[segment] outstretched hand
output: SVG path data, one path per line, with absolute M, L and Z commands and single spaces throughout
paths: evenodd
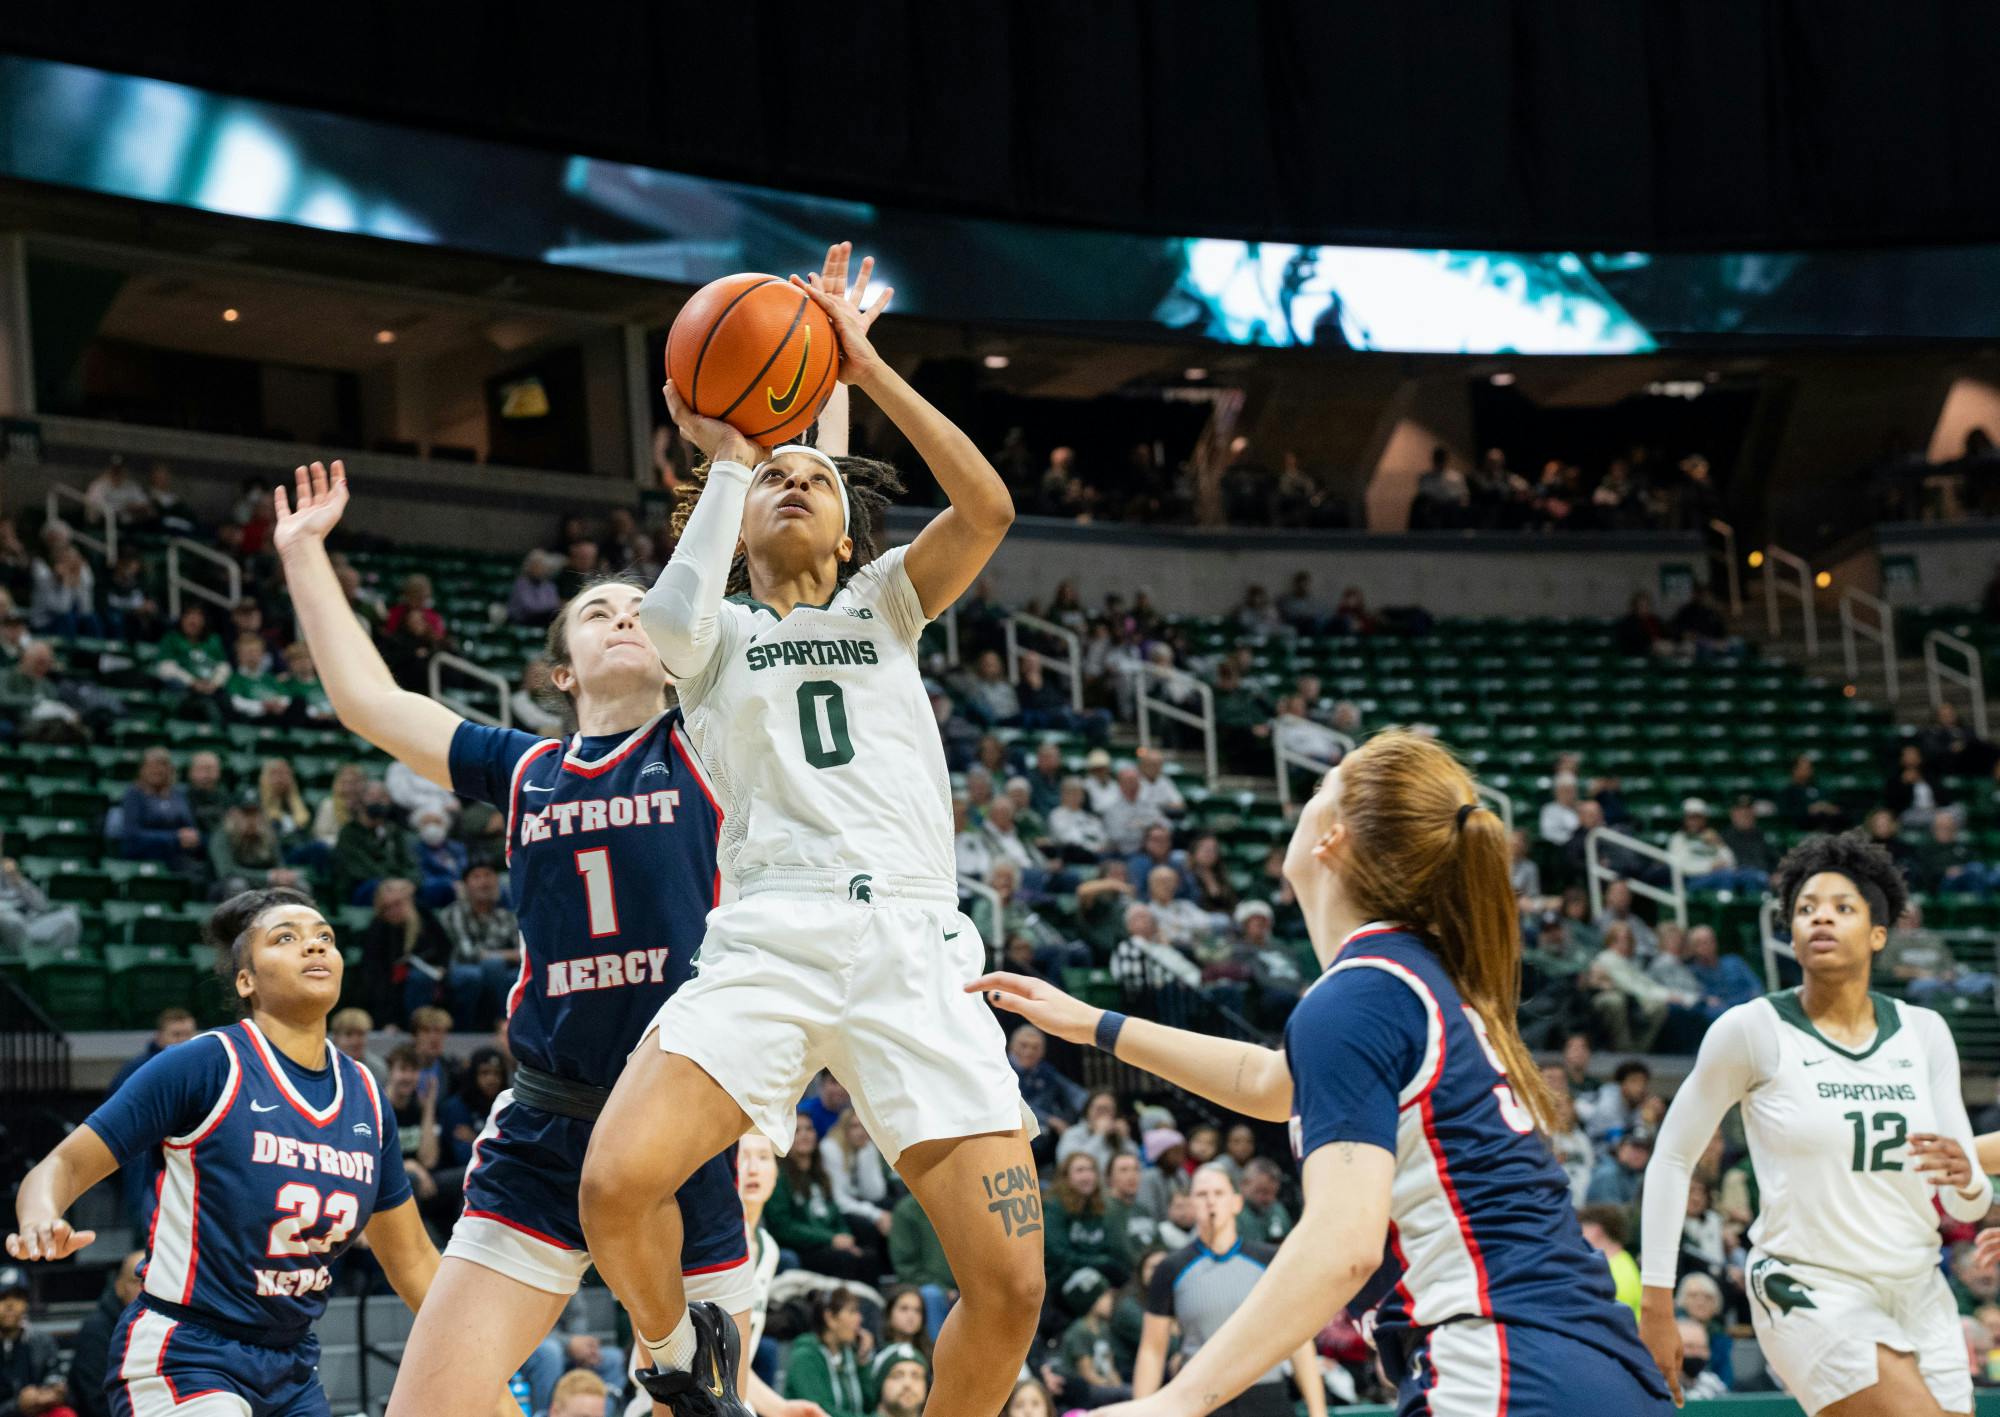
M 68 1221 L 59 1216 L 51 1220 L 24 1225 L 19 1232 L 8 1234 L 5 1243 L 6 1254 L 19 1261 L 53 1261 L 63 1259 L 95 1242 L 96 1232 L 92 1230 L 74 1230 Z
M 988 973 L 964 987 L 967 993 L 984 993 L 993 1006 L 1003 1011 L 1018 1014 L 1045 1033 L 1072 1043 L 1087 1044 L 1094 1043 L 1096 1028 L 1104 1010 L 1085 1004 L 1045 981 L 1008 972 Z
M 275 489 L 273 496 L 276 520 L 272 536 L 273 547 L 281 555 L 294 545 L 316 540 L 323 541 L 338 523 L 347 505 L 349 497 L 343 461 L 335 459 L 330 470 L 321 462 L 295 468 L 296 507 L 281 484 Z
M 662 390 L 669 412 L 682 436 L 699 450 L 709 462 L 732 461 L 752 470 L 760 466 L 768 456 L 766 450 L 749 439 L 733 426 L 721 420 L 698 414 L 682 397 L 676 385 L 670 378 Z
M 864 386 L 885 367 L 868 336 L 873 325 L 890 304 L 894 287 L 884 287 L 870 308 L 862 308 L 874 266 L 874 257 L 863 258 L 850 286 L 848 275 L 853 243 L 844 241 L 830 247 L 821 272 L 801 278 L 795 275 L 790 280 L 818 304 L 828 316 L 841 349 L 840 382 Z

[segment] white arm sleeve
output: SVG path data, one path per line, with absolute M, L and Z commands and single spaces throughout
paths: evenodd
M 1747 1014 L 1754 1004 L 1729 1009 L 1712 1024 L 1703 1040 L 1694 1069 L 1681 1084 L 1662 1123 L 1645 1176 L 1641 1230 L 1641 1285 L 1672 1289 L 1677 1282 L 1679 1253 L 1692 1168 L 1730 1107 L 1742 1100 L 1761 1077 L 1768 1075 L 1769 1060 L 1760 1068 L 1756 1021 Z
M 718 615 L 740 531 L 751 471 L 739 463 L 725 461 L 712 464 L 705 484 L 671 558 L 652 589 L 645 596 L 640 609 L 640 623 L 670 673 L 679 681 L 694 680 L 707 668 L 719 642 Z
M 1984 1219 L 1994 1203 L 1992 1181 L 1979 1164 L 1977 1147 L 1963 1101 L 1959 1060 L 1954 1040 L 1941 1016 L 1927 1010 L 1914 1012 L 1926 1032 L 1924 1044 L 1926 1052 L 1939 1134 L 1958 1142 L 1972 1162 L 1974 1197 L 1968 1201 L 1956 1188 L 1938 1187 L 1936 1193 L 1946 1213 L 1956 1220 L 1974 1224 Z

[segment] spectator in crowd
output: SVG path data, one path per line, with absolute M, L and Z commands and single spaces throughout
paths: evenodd
M 1008 1057 L 1019 1082 L 1022 1099 L 1029 1107 L 1043 1130 L 1058 1137 L 1081 1115 L 1089 1096 L 1081 1086 L 1065 1076 L 1046 1060 L 1047 1038 L 1039 1029 L 1026 1023 L 1015 1028 L 1008 1040 Z
M 1918 735 L 1917 742 L 1926 765 L 1939 776 L 1985 776 L 1991 773 L 2000 754 L 1995 745 L 1975 735 L 1961 723 L 1956 705 L 1947 700 L 1939 702 L 1932 722 Z
M 1033 764 L 1024 775 L 1029 787 L 1030 807 L 1046 820 L 1059 806 L 1066 778 L 1063 768 L 1060 746 L 1055 739 L 1044 739 L 1037 746 Z
M 151 519 L 161 531 L 170 535 L 189 536 L 199 531 L 196 517 L 189 505 L 173 487 L 171 466 L 163 461 L 155 461 L 149 469 L 146 492 L 151 508 Z
M 1587 1111 L 1581 1107 L 1591 1140 L 1601 1143 L 1630 1129 L 1638 1123 L 1642 1109 L 1650 1093 L 1651 1073 L 1647 1064 L 1637 1059 L 1628 1059 L 1615 1068 L 1612 1080 L 1599 1087 Z
M 516 915 L 503 901 L 499 874 L 490 863 L 469 863 L 461 873 L 458 897 L 438 913 L 438 923 L 451 944 L 447 989 L 455 1015 L 473 1019 L 490 1019 L 503 1014 L 506 995 L 514 982 L 520 966 L 520 927 Z
M 259 667 L 266 672 L 274 670 L 280 662 L 279 653 L 285 643 L 275 627 L 267 625 L 261 605 L 254 597 L 246 594 L 231 607 L 231 629 L 226 633 L 232 650 L 246 638 L 255 638 L 259 643 L 264 657 Z
M 1564 846 L 1577 836 L 1581 820 L 1578 810 L 1579 789 L 1576 777 L 1565 774 L 1555 777 L 1552 789 L 1552 800 L 1542 806 L 1539 819 L 1540 838 L 1553 845 Z
M 388 1080 L 383 1099 L 395 1117 L 404 1167 L 426 1219 L 435 1221 L 436 1216 L 450 1208 L 450 1192 L 438 1184 L 445 1158 L 442 1131 L 438 1123 L 437 1106 L 442 1087 L 436 1075 L 425 1075 L 413 1044 L 404 1043 L 391 1050 L 386 1061 Z
M 1063 780 L 1058 805 L 1048 814 L 1047 822 L 1052 842 L 1066 861 L 1095 861 L 1109 849 L 1109 840 L 1102 822 L 1086 805 L 1083 779 L 1071 777 Z
M 209 630 L 206 613 L 198 602 L 186 602 L 172 631 L 162 640 L 154 671 L 161 680 L 185 691 L 174 711 L 177 717 L 204 717 L 219 722 L 222 716 L 221 695 L 230 677 L 231 665 L 219 635 Z
M 1167 769 L 1168 764 L 1164 753 L 1155 748 L 1142 748 L 1137 751 L 1135 762 L 1140 778 L 1140 798 L 1170 821 L 1179 817 L 1187 809 L 1185 800 Z
M 1607 932 L 1612 924 L 1622 924 L 1629 929 L 1636 954 L 1642 960 L 1650 959 L 1658 947 L 1657 935 L 1653 928 L 1635 909 L 1634 893 L 1628 881 L 1615 879 L 1604 888 L 1603 908 L 1595 923 L 1600 931 Z
M 954 702 L 944 688 L 934 685 L 929 690 L 930 700 L 942 743 L 948 771 L 963 772 L 970 764 L 980 733 L 978 727 L 959 715 Z
M 80 551 L 68 540 L 66 532 L 51 545 L 46 559 L 39 559 L 33 564 L 30 621 L 37 633 L 67 639 L 82 636 L 103 637 L 104 623 L 97 610 L 95 573 Z
M 128 788 L 120 802 L 121 853 L 127 860 L 156 860 L 193 879 L 200 880 L 206 872 L 201 853 L 203 842 L 185 791 L 177 785 L 171 756 L 164 747 L 146 749 L 135 782 Z
M 1604 926 L 1604 947 L 1593 960 L 1584 982 L 1592 991 L 1592 1007 L 1604 1033 L 1618 1051 L 1645 1051 L 1653 1045 L 1666 1021 L 1669 1007 L 1674 1000 L 1667 990 L 1649 977 L 1637 959 L 1633 933 L 1628 922 L 1613 921 Z
M 1050 869 L 1050 863 L 1033 843 L 1023 838 L 1016 828 L 1016 805 L 1010 796 L 1000 794 L 988 807 L 981 829 L 993 858 L 1010 862 L 1021 872 L 1024 880 L 1036 885 Z
M 1164 813 L 1142 795 L 1142 778 L 1136 765 L 1125 765 L 1117 770 L 1115 796 L 1094 808 L 1104 825 L 1111 849 L 1123 855 L 1130 855 L 1139 851 L 1149 829 L 1155 827 L 1172 828 Z
M 1086 756 L 1084 782 L 1088 808 L 1101 817 L 1107 807 L 1123 796 L 1119 781 L 1114 772 L 1113 760 L 1108 750 L 1100 747 L 1091 749 Z
M 1193 878 L 1186 868 L 1186 855 L 1174 849 L 1172 829 L 1163 823 L 1157 823 L 1145 829 L 1138 851 L 1132 854 L 1126 862 L 1127 877 L 1136 883 L 1144 886 L 1154 869 L 1164 866 L 1175 871 L 1178 878 L 1177 894 L 1192 896 L 1196 887 Z
M 1816 779 L 1816 768 L 1812 754 L 1801 753 L 1792 762 L 1787 786 L 1778 793 L 1775 806 L 1778 817 L 1799 831 L 1827 832 L 1840 830 L 1848 820 L 1845 810 L 1820 787 Z
M 1675 1321 L 1682 1342 L 1681 1386 L 1684 1399 L 1699 1401 L 1725 1395 L 1730 1389 L 1709 1366 L 1711 1355 L 1709 1331 L 1706 1326 L 1684 1315 Z
M 1112 1236 L 1122 1243 L 1128 1255 L 1139 1256 L 1155 1244 L 1157 1237 L 1157 1220 L 1142 1209 L 1140 1203 L 1141 1184 L 1146 1168 L 1142 1152 L 1120 1152 L 1113 1155 L 1104 1172 L 1104 1183 L 1107 1226 Z
M 111 1410 L 105 1384 L 110 1365 L 112 1341 L 124 1310 L 136 1300 L 142 1288 L 140 1270 L 147 1257 L 143 1249 L 128 1253 L 105 1285 L 92 1312 L 79 1327 L 74 1338 L 67 1377 L 69 1400 L 77 1417 L 110 1417 Z
M 1987 894 L 2000 880 L 2000 872 L 1976 859 L 1970 846 L 1960 837 L 1959 818 L 1948 812 L 1937 812 L 1929 822 L 1929 839 L 1911 851 L 1906 874 L 1912 887 L 1918 891 L 1937 894 L 1958 893 Z
M 276 837 L 255 796 L 247 795 L 228 811 L 220 828 L 208 835 L 209 864 L 215 880 L 214 897 L 219 900 L 252 888 L 271 887 L 300 888 L 301 873 L 284 865 Z
M 860 1301 L 851 1290 L 832 1287 L 812 1299 L 810 1328 L 795 1338 L 789 1351 L 782 1392 L 786 1400 L 815 1402 L 828 1417 L 867 1417 L 859 1358 L 863 1319 Z
M 316 809 L 311 828 L 312 838 L 330 848 L 336 845 L 341 830 L 360 815 L 363 796 L 368 779 L 365 769 L 358 763 L 344 763 L 336 770 L 329 792 Z
M 1295 1222 L 1280 1199 L 1283 1175 L 1277 1164 L 1263 1157 L 1254 1157 L 1243 1164 L 1241 1187 L 1244 1208 L 1238 1218 L 1238 1228 L 1245 1238 L 1275 1247 L 1291 1232 Z
M 539 548 L 528 552 L 509 593 L 506 614 L 512 624 L 534 628 L 546 628 L 561 608 L 562 598 L 554 578 L 555 568 L 549 555 Z
M 523 668 L 520 680 L 509 701 L 516 724 L 525 731 L 544 736 L 560 736 L 566 727 L 564 716 L 548 707 L 549 679 L 548 662 L 543 658 L 537 657 L 528 661 Z
M 987 726 L 1009 723 L 1019 718 L 1021 710 L 1019 699 L 1014 686 L 1007 680 L 1004 661 L 998 651 L 988 650 L 979 655 L 975 662 L 971 681 L 967 687 L 966 699 L 974 717 Z
M 28 877 L 14 858 L 0 854 L 0 952 L 19 957 L 27 948 L 66 951 L 76 946 L 81 938 L 82 919 L 75 905 L 51 903 L 41 886 Z
M 1710 823 L 1708 805 L 1702 798 L 1690 797 L 1682 802 L 1683 826 L 1669 837 L 1667 849 L 1670 859 L 1681 870 L 1686 888 L 1692 890 L 1727 890 L 1752 894 L 1762 892 L 1768 884 L 1768 872 L 1742 867 L 1718 831 Z
M 1080 1152 L 1090 1155 L 1097 1161 L 1100 1177 L 1108 1174 L 1114 1158 L 1120 1155 L 1138 1156 L 1140 1150 L 1132 1137 L 1130 1122 L 1120 1114 L 1116 1093 L 1101 1089 L 1090 1093 L 1084 1107 L 1080 1123 L 1066 1130 L 1056 1150 L 1055 1160 L 1059 1169 L 1070 1156 Z
M 1216 834 L 1205 832 L 1195 837 L 1189 849 L 1184 870 L 1177 872 L 1185 884 L 1191 878 L 1194 902 L 1203 911 L 1213 915 L 1226 915 L 1233 912 L 1238 902 L 1238 895 L 1222 865 L 1220 842 Z
M 1316 722 L 1308 714 L 1308 703 L 1302 695 L 1294 693 L 1279 698 L 1275 707 L 1277 717 L 1269 731 L 1275 734 L 1278 746 L 1287 754 L 1303 758 L 1313 763 L 1338 764 L 1346 749 L 1335 731 Z
M 362 786 L 358 813 L 340 830 L 332 856 L 335 898 L 350 904 L 372 903 L 377 885 L 385 878 L 399 877 L 410 868 L 412 857 L 411 838 L 406 828 L 396 819 L 387 786 L 370 780 Z
M 1120 1368 L 1110 1323 L 1118 1292 L 1103 1273 L 1087 1268 L 1073 1271 L 1062 1289 L 1061 1302 L 1068 1311 L 1079 1315 L 1063 1332 L 1058 1351 L 1056 1374 L 1061 1383 L 1060 1395 L 1065 1403 L 1089 1408 L 1130 1397 L 1128 1377 Z
M 27 613 L 16 602 L 11 592 L 0 586 L 0 668 L 11 668 L 17 664 L 24 649 L 34 638 L 29 629 Z M 7 524 L 0 521 L 0 529 Z
M 1726 1388 L 1734 1385 L 1733 1348 L 1728 1326 L 1724 1321 L 1724 1297 L 1721 1283 L 1707 1272 L 1697 1270 L 1684 1274 L 1676 1291 L 1676 1307 L 1682 1315 L 1702 1326 L 1707 1336 L 1710 1358 L 1706 1366 Z
M 1550 1135 L 1551 1149 L 1568 1178 L 1571 1203 L 1579 1207 L 1584 1204 L 1596 1165 L 1595 1148 L 1579 1119 L 1574 1099 L 1564 1085 L 1564 1071 L 1559 1065 L 1544 1069 L 1545 1079 L 1551 1088 L 1552 1124 Z
M 587 1367 L 579 1367 L 565 1373 L 555 1384 L 547 1411 L 547 1417 L 597 1417 L 606 1412 L 611 1390 L 599 1374 Z
M 1673 641 L 1666 626 L 1654 610 L 1651 596 L 1642 590 L 1631 595 L 1627 614 L 1613 626 L 1613 640 L 1620 653 L 1631 657 L 1654 656 L 1672 653 L 1674 649 Z
M 505 1060 L 497 1047 L 480 1047 L 471 1052 L 455 1087 L 439 1108 L 439 1124 L 455 1156 L 465 1159 L 487 1121 L 494 1103 L 508 1081 Z
M 292 701 L 279 677 L 270 670 L 270 655 L 264 640 L 255 634 L 244 634 L 236 640 L 232 672 L 225 685 L 228 708 L 236 719 L 248 722 L 278 721 L 288 714 Z
M 103 589 L 102 600 L 105 630 L 109 637 L 131 643 L 158 639 L 161 631 L 159 608 L 148 582 L 143 561 L 137 553 L 129 550 L 121 552 L 111 569 Z
M 1148 1124 L 1140 1137 L 1147 1168 L 1141 1178 L 1136 1208 L 1158 1222 L 1166 1220 L 1170 1202 L 1175 1196 L 1185 1196 L 1189 1188 L 1189 1171 L 1186 1136 L 1174 1127 L 1170 1115 L 1154 1119 L 1159 1125 Z
M 1899 750 L 1898 762 L 1885 783 L 1882 799 L 1904 828 L 1919 831 L 1928 830 L 1934 818 L 1941 812 L 1953 811 L 1963 814 L 1956 806 L 1956 795 L 1943 779 L 1934 778 L 1924 762 L 1921 748 L 1915 742 L 1905 742 Z
M 1871 841 L 1887 852 L 1907 878 L 1912 867 L 1914 854 L 1912 846 L 1901 834 L 1896 814 L 1885 808 L 1879 808 L 1868 813 L 1863 822 L 1863 829 Z
M 191 754 L 188 763 L 185 793 L 196 827 L 206 836 L 219 829 L 228 812 L 239 799 L 223 781 L 223 768 L 219 755 L 207 749 Z
M 362 953 L 364 1002 L 371 1012 L 390 1019 L 415 1018 L 418 1011 L 439 999 L 451 946 L 434 916 L 417 905 L 415 887 L 409 880 L 392 874 L 377 879 L 372 888 L 373 917 L 353 941 Z
M 102 691 L 94 685 L 59 677 L 54 649 L 46 640 L 27 643 L 13 666 L 0 672 L 0 717 L 13 719 L 24 742 L 82 744 L 90 742 L 94 731 L 105 731 L 114 715 Z
M 1619 1205 L 1591 1204 L 1580 1211 L 1578 1217 L 1584 1239 L 1604 1256 L 1612 1277 L 1617 1301 L 1634 1309 L 1635 1317 L 1643 1296 L 1637 1261 L 1625 1247 L 1630 1225 L 1627 1210 Z
M 1171 864 L 1152 867 L 1146 877 L 1147 901 L 1164 943 L 1202 959 L 1209 948 L 1216 933 L 1213 917 L 1192 900 L 1181 895 L 1182 876 Z
M 125 526 L 148 522 L 156 516 L 157 510 L 146 489 L 133 478 L 122 454 L 112 454 L 104 470 L 88 484 L 84 496 L 90 521 L 98 524 L 112 519 Z
M 1923 927 L 1921 906 L 1912 900 L 1890 934 L 1885 948 L 1875 957 L 1878 972 L 1901 987 L 1905 996 L 1915 1003 L 1936 1006 L 1941 999 L 1992 997 L 1995 979 L 1994 972 L 1964 968 L 1943 936 Z
M 1727 1009 L 1761 996 L 1765 988 L 1746 962 L 1737 954 L 1721 955 L 1716 931 L 1708 925 L 1698 925 L 1689 930 L 1687 938 L 1688 966 L 1697 983 L 1701 1008 L 1711 1022 Z
M 889 1239 L 889 1264 L 902 1283 L 916 1286 L 925 1299 L 929 1331 L 934 1338 L 957 1295 L 956 1283 L 937 1233 L 914 1195 L 904 1194 L 892 1209 Z
M 287 758 L 275 757 L 265 759 L 260 766 L 256 793 L 260 815 L 269 826 L 281 849 L 289 851 L 310 841 L 312 814 L 299 787 L 295 771 Z
M 1738 870 L 1760 873 L 1768 880 L 1768 875 L 1775 868 L 1776 854 L 1758 824 L 1755 802 L 1748 795 L 1739 795 L 1732 804 L 1729 813 L 1729 825 L 1719 832 L 1722 845 L 1734 859 Z
M 926 1352 L 906 1342 L 885 1343 L 870 1363 L 868 1373 L 869 1385 L 876 1395 L 873 1417 L 920 1417 L 927 1400 L 930 1377 L 930 1362 Z
M 826 1130 L 820 1145 L 822 1159 L 837 1210 L 851 1229 L 860 1234 L 872 1229 L 880 1238 L 876 1248 L 886 1239 L 891 1227 L 891 1193 L 888 1168 L 857 1113 L 850 1107 Z
M 350 1006 L 336 1010 L 328 1021 L 329 1038 L 337 1049 L 365 1068 L 375 1077 L 378 1087 L 386 1089 L 388 1077 L 387 1061 L 369 1050 L 369 1039 L 374 1030 L 374 1021 L 365 1009 Z
M 30 1287 L 25 1271 L 16 1265 L 0 1266 L 0 1413 L 25 1417 L 62 1417 L 73 1410 L 68 1407 L 69 1391 L 60 1349 L 53 1334 L 39 1330 L 28 1319 Z
M 469 852 L 464 843 L 451 839 L 451 816 L 442 807 L 425 804 L 412 813 L 412 822 L 414 829 L 410 867 L 417 882 L 419 899 L 426 908 L 438 910 L 456 901 L 459 883 L 469 865 Z
M 797 1109 L 812 1120 L 816 1131 L 822 1139 L 828 1135 L 839 1120 L 851 1107 L 851 1097 L 846 1088 L 830 1072 L 822 1071 Z
M 1075 1152 L 1057 1166 L 1057 1180 L 1043 1201 L 1046 1260 L 1050 1293 L 1060 1295 L 1067 1280 L 1078 1270 L 1089 1268 L 1118 1283 L 1129 1274 L 1129 1260 L 1108 1223 L 1098 1164 L 1089 1152 Z
M 1126 938 L 1115 947 L 1108 966 L 1114 978 L 1129 993 L 1158 991 L 1174 983 L 1192 989 L 1200 988 L 1202 973 L 1200 965 L 1165 940 L 1162 936 L 1156 913 L 1149 904 L 1135 902 L 1127 907 L 1125 914 Z

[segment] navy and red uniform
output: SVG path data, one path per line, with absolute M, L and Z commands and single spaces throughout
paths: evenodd
M 331 1265 L 375 1214 L 412 1201 L 396 1128 L 368 1072 L 328 1044 L 325 1066 L 306 1069 L 279 1052 L 247 1019 L 159 1053 L 85 1121 L 123 1166 L 154 1155 L 162 1168 L 141 1295 L 123 1314 L 113 1337 L 105 1386 L 119 1417 L 164 1417 L 200 1397 L 211 1398 L 200 1410 L 264 1417 L 323 1417 L 329 1407 L 317 1375 L 319 1348 L 311 1327 L 325 1308 Z
M 1293 1143 L 1300 1161 L 1330 1142 L 1365 1142 L 1396 1157 L 1385 1264 L 1352 1306 L 1358 1312 L 1373 1304 L 1373 1338 L 1399 1394 L 1399 1417 L 1502 1414 L 1531 1417 L 1587 1411 L 1651 1417 L 1673 1411 L 1663 1380 L 1639 1337 L 1631 1311 L 1616 1301 L 1607 1264 L 1582 1238 L 1565 1175 L 1514 1093 L 1479 1016 L 1463 1002 L 1441 964 L 1418 935 L 1377 923 L 1355 931 L 1289 1018 L 1285 1047 L 1294 1085 Z
M 508 1039 L 517 1062 L 585 1089 L 609 1090 L 662 1004 L 688 979 L 720 886 L 716 847 L 723 816 L 674 709 L 623 735 L 553 739 L 468 723 L 456 730 L 449 757 L 453 788 L 506 812 L 508 889 L 521 926 L 522 970 L 508 996 Z M 532 1106 L 510 1089 L 499 1096 L 472 1151 L 465 1178 L 465 1209 L 445 1250 L 548 1292 L 573 1293 L 589 1263 L 576 1200 L 593 1121 Z M 685 1229 L 682 1259 L 691 1298 L 715 1300 L 731 1313 L 749 1307 L 748 1250 L 732 1151 L 705 1164 L 678 1193 Z

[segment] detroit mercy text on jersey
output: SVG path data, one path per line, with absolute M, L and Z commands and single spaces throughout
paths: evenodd
M 327 1045 L 328 1065 L 307 1070 L 282 1053 L 247 1019 L 164 1050 L 144 1065 L 85 1122 L 123 1166 L 148 1151 L 163 1152 L 163 1168 L 143 1285 L 146 1296 L 276 1335 L 303 1333 L 325 1308 L 330 1265 L 374 1215 L 411 1199 L 393 1115 L 388 1117 L 368 1071 Z
M 1356 932 L 1303 998 L 1286 1026 L 1285 1047 L 1294 1082 L 1293 1142 L 1301 1163 L 1322 1145 L 1361 1141 L 1388 1150 L 1396 1158 L 1384 1266 L 1356 1304 L 1377 1300 L 1377 1338 L 1401 1340 L 1405 1331 L 1472 1317 L 1556 1330 L 1606 1353 L 1653 1385 L 1658 1371 L 1640 1343 L 1631 1311 L 1617 1304 L 1607 1265 L 1583 1240 L 1571 1203 L 1567 1178 L 1524 1105 L 1514 1096 L 1481 1017 L 1463 1002 L 1437 958 L 1417 936 L 1397 927 L 1371 924 Z
M 947 881 L 955 879 L 949 787 L 942 747 L 917 660 L 917 642 L 927 619 L 904 567 L 905 548 L 898 546 L 855 572 L 825 606 L 797 605 L 784 617 L 746 596 L 732 597 L 718 608 L 718 642 L 703 672 L 677 684 L 690 731 L 727 812 L 718 854 L 726 877 L 736 882 L 764 869 L 867 870 Z
M 509 1040 L 515 1056 L 549 1073 L 608 1088 L 660 1006 L 689 975 L 720 885 L 715 844 L 723 819 L 676 711 L 666 711 L 627 734 L 559 740 L 467 723 L 458 728 L 449 753 L 453 786 L 460 794 L 489 802 L 507 813 L 509 891 L 522 935 L 522 970 L 508 1000 Z

